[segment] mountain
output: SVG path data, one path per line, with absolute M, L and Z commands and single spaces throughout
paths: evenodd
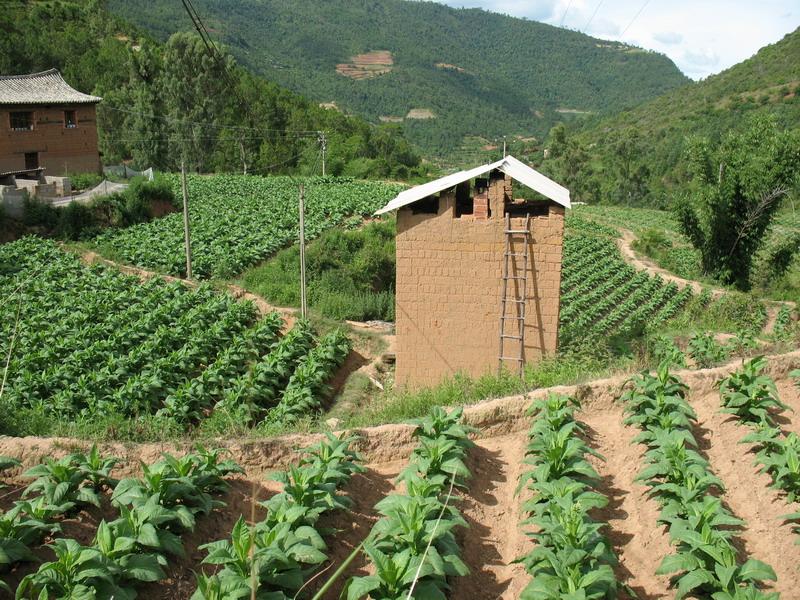
M 599 40 L 577 32 L 476 9 L 455 9 L 433 2 L 391 0 L 194 0 L 193 4 L 216 39 L 226 45 L 238 60 L 258 73 L 328 107 L 363 116 L 373 122 L 401 123 L 410 138 L 430 152 L 451 151 L 461 145 L 465 136 L 480 136 L 487 141 L 501 135 L 544 136 L 556 121 L 596 113 L 613 112 L 640 103 L 689 81 L 666 56 L 623 44 Z M 163 39 L 177 30 L 188 30 L 193 27 L 180 2 L 169 0 L 109 0 L 110 9 Z
M 421 159 L 395 126 L 380 126 L 324 108 L 237 65 L 228 55 L 219 60 L 210 57 L 199 36 L 179 35 L 162 43 L 129 22 L 108 12 L 104 0 L 15 0 L 0 10 L 0 74 L 19 74 L 58 68 L 73 87 L 105 98 L 98 108 L 99 143 L 106 165 L 131 158 L 138 166 L 169 170 L 178 169 L 184 152 L 191 168 L 204 171 L 311 172 L 319 168 L 319 144 L 316 132 L 324 129 L 328 137 L 328 173 L 358 176 L 404 178 L 414 174 Z
M 613 164 L 627 157 L 634 166 L 626 172 L 637 171 L 647 182 L 638 203 L 650 203 L 668 200 L 669 191 L 685 180 L 682 159 L 688 137 L 701 136 L 716 144 L 728 131 L 744 128 L 755 116 L 766 115 L 775 120 L 780 128 L 791 129 L 800 127 L 800 28 L 775 43 L 763 48 L 751 58 L 707 79 L 676 88 L 650 101 L 612 116 L 591 118 L 567 127 L 567 136 L 586 152 L 588 161 L 600 177 L 610 178 L 620 174 Z

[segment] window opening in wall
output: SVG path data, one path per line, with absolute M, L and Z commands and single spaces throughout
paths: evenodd
M 411 204 L 412 214 L 438 214 L 439 206 L 439 196 L 430 196 Z
M 24 156 L 25 165 L 25 169 L 39 169 L 39 158 L 37 152 L 33 152 L 31 153 L 25 153 Z
M 512 217 L 523 217 L 527 215 L 534 217 L 537 216 L 549 216 L 550 201 L 524 200 L 506 204 L 505 212 Z
M 467 215 L 472 215 L 474 212 L 474 202 L 470 192 L 470 184 L 468 180 L 459 184 L 456 188 L 455 217 L 458 218 Z
M 75 110 L 64 110 L 64 124 L 65 128 L 70 129 L 77 128 L 78 124 L 77 119 L 77 115 Z
M 29 111 L 18 111 L 10 113 L 10 126 L 13 131 L 28 131 L 33 130 L 34 127 L 33 112 Z

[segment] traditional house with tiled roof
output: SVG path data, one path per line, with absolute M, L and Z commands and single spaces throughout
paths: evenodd
M 81 172 L 99 172 L 101 167 L 98 149 L 96 118 L 96 106 L 102 98 L 81 93 L 68 85 L 57 70 L 52 70 L 26 75 L 0 76 L 0 174 L 43 168 L 48 175 L 62 175 Z

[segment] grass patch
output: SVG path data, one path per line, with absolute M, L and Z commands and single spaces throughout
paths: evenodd
M 336 229 L 328 230 L 306 248 L 307 280 L 309 308 L 326 317 L 339 320 L 383 320 L 390 321 L 394 320 L 395 224 L 393 218 L 370 223 L 359 229 L 350 230 Z M 246 289 L 264 297 L 275 305 L 297 307 L 300 301 L 299 282 L 300 263 L 298 246 L 294 246 L 283 250 L 270 260 L 246 271 L 237 283 Z
M 449 406 L 473 404 L 485 400 L 517 394 L 523 394 L 538 388 L 576 384 L 610 375 L 622 371 L 632 371 L 638 367 L 637 361 L 629 357 L 621 357 L 609 360 L 577 355 L 568 355 L 544 360 L 527 367 L 523 380 L 507 371 L 501 374 L 488 374 L 474 379 L 462 374 L 457 374 L 436 386 L 419 390 L 395 389 L 388 390 L 376 396 L 369 405 L 360 407 L 344 420 L 342 427 L 348 428 L 365 427 L 388 423 L 401 422 L 427 414 L 432 406 Z

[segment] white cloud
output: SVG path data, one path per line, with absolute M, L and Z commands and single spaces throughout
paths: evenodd
M 683 36 L 677 32 L 670 31 L 666 32 L 653 33 L 653 39 L 658 42 L 667 45 L 680 44 L 683 40 Z
M 636 44 L 665 54 L 671 58 L 684 73 L 696 79 L 716 73 L 750 57 L 762 47 L 777 41 L 800 25 L 800 13 L 797 9 L 797 0 L 762 0 L 755 2 L 748 0 L 672 0 L 668 3 L 642 0 L 495 0 L 438 0 L 453 6 L 481 7 L 488 10 L 541 21 L 578 30 L 597 37 Z

